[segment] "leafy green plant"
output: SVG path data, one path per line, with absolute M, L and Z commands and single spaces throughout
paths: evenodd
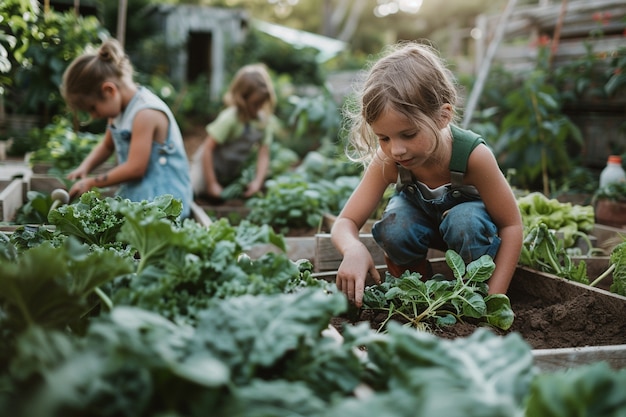
M 110 203 L 113 199 L 108 199 L 102 198 L 99 192 L 92 190 L 81 195 L 77 202 L 67 205 L 61 206 L 49 213 L 48 218 L 51 224 L 55 225 L 59 233 L 74 237 L 84 243 L 106 247 L 116 243 L 116 237 L 124 221 L 124 216 L 120 213 L 116 213 L 112 208 Z M 119 196 L 115 199 L 121 199 Z
M 516 332 L 501 336 L 481 327 L 468 337 L 449 340 L 390 321 L 386 333 L 376 332 L 366 323 L 343 327 L 341 335 L 332 331 L 331 320 L 347 310 L 347 298 L 332 285 L 315 285 L 310 262 L 292 263 L 279 254 L 252 261 L 242 251 L 273 236 L 267 227 L 234 227 L 221 220 L 206 228 L 193 221 L 170 220 L 169 229 L 163 226 L 181 208 L 167 200 L 152 204 L 105 199 L 103 203 L 112 203 L 110 211 L 121 215 L 132 224 L 121 226 L 120 243 L 138 248 L 138 255 L 150 258 L 137 274 L 138 258 L 96 244 L 82 244 L 72 237 L 72 227 L 57 227 L 53 234 L 66 237 L 61 246 L 45 243 L 20 252 L 11 247 L 15 235 L 0 234 L 0 414 L 16 417 L 73 415 L 138 417 L 164 415 L 198 417 L 208 415 L 342 417 L 347 415 L 422 416 L 508 416 L 539 415 L 569 416 L 580 410 L 600 410 L 600 415 L 619 415 L 626 400 L 623 371 L 596 365 L 553 375 L 537 372 L 530 346 Z M 461 260 L 449 264 L 457 276 L 464 275 L 485 293 L 484 279 L 493 269 L 493 261 L 483 259 L 466 267 Z M 480 306 L 476 294 L 467 294 L 468 307 L 464 300 L 449 304 L 474 313 Z M 95 311 L 93 293 L 99 290 L 113 304 Z M 510 308 L 507 297 L 497 297 L 494 304 Z M 88 222 L 78 222 L 77 230 L 91 229 Z M 80 215 L 62 220 L 72 224 Z M 173 243 L 163 248 L 158 239 Z
M 597 189 L 593 196 L 593 203 L 600 199 L 604 199 L 613 201 L 618 202 L 626 202 L 626 182 L 619 182 L 617 183 L 610 183 L 604 186 Z
M 554 231 L 549 229 L 545 223 L 539 223 L 526 230 L 521 253 L 519 263 L 537 270 L 554 274 L 560 277 L 585 284 L 589 284 L 589 280 L 587 274 L 587 266 L 585 262 L 581 261 L 576 265 L 563 247 L 563 241 L 555 237 Z
M 43 164 L 50 167 L 48 169 L 53 171 L 63 176 L 68 172 L 78 166 L 91 151 L 101 141 L 101 135 L 88 132 L 76 132 L 72 126 L 72 122 L 63 116 L 60 115 L 53 118 L 53 121 L 42 129 L 36 128 L 31 131 L 31 134 L 40 136 L 39 142 L 45 145 L 33 151 L 29 159 L 30 165 Z
M 83 17 L 70 11 L 61 13 L 54 10 L 44 11 L 38 2 L 18 0 L 5 0 L 0 7 L 0 17 L 8 29 L 7 34 L 18 40 L 15 47 L 10 50 L 11 54 L 9 58 L 12 65 L 10 72 L 13 81 L 6 91 L 7 103 L 12 112 L 20 114 L 37 114 L 43 116 L 44 123 L 48 122 L 52 116 L 62 112 L 63 102 L 58 87 L 61 83 L 63 73 L 68 62 L 84 51 L 86 47 L 97 43 L 106 33 L 95 16 Z
M 519 88 L 509 92 L 506 97 L 506 113 L 500 126 L 500 136 L 493 147 L 503 169 L 516 168 L 516 179 L 523 188 L 534 189 L 534 184 L 539 180 L 545 195 L 550 195 L 549 185 L 551 176 L 561 177 L 570 171 L 573 161 L 568 151 L 572 143 L 582 145 L 583 141 L 581 133 L 577 126 L 563 113 L 558 90 L 549 80 L 549 75 L 543 70 L 539 69 L 531 72 Z
M 27 201 L 17 210 L 15 218 L 15 223 L 20 224 L 48 224 L 48 214 L 53 202 L 51 196 L 48 194 L 31 190 L 26 193 Z
M 407 271 L 400 277 L 396 278 L 387 273 L 385 282 L 365 289 L 362 310 L 381 310 L 387 312 L 387 317 L 380 329 L 392 318 L 401 318 L 415 328 L 425 328 L 432 319 L 437 326 L 451 325 L 464 318 L 482 319 L 491 325 L 506 330 L 512 325 L 514 317 L 508 297 L 503 294 L 486 295 L 488 288 L 486 282 L 491 276 L 495 267 L 492 258 L 486 255 L 472 262 L 466 266 L 462 258 L 456 252 L 448 250 L 445 255 L 446 262 L 452 271 L 456 280 L 448 280 L 441 276 L 435 276 L 423 282 L 420 273 L 411 273 Z
M 178 322 L 193 322 L 199 310 L 207 306 L 212 298 L 224 298 L 247 294 L 268 294 L 294 291 L 305 281 L 312 288 L 315 282 L 301 269 L 285 255 L 267 254 L 253 261 L 244 253 L 257 244 L 272 244 L 285 251 L 285 241 L 268 226 L 256 226 L 244 221 L 237 228 L 224 220 L 214 222 L 209 229 L 190 219 L 180 222 L 177 218 L 181 211 L 180 201 L 164 195 L 151 202 L 132 202 L 116 197 L 101 198 L 97 192 L 91 191 L 82 195 L 80 201 L 51 210 L 48 218 L 55 227 L 52 232 L 45 228 L 45 233 L 28 233 L 22 231 L 0 241 L 0 252 L 9 264 L 21 262 L 22 257 L 38 268 L 46 268 L 48 256 L 63 258 L 58 253 L 69 239 L 97 254 L 117 257 L 120 265 L 130 262 L 132 266 L 131 274 L 123 278 L 116 274 L 104 283 L 102 291 L 107 294 L 108 303 L 139 306 L 159 313 Z M 45 276 L 41 269 L 36 269 L 43 279 L 60 279 L 65 271 L 47 268 Z M 102 274 L 116 269 L 102 266 Z M 73 286 L 73 280 L 69 276 L 64 285 Z M 6 276 L 3 271 L 6 266 L 0 263 L 0 276 Z M 100 264 L 95 254 L 90 263 Z M 32 250 L 45 244 L 47 249 Z
M 308 152 L 318 148 L 325 141 L 334 141 L 337 136 L 341 122 L 339 109 L 327 86 L 323 86 L 315 95 L 292 95 L 287 99 L 292 107 L 286 124 L 291 127 L 293 132 L 287 139 L 289 147 L 295 150 L 300 156 L 304 157 Z
M 247 219 L 254 224 L 266 224 L 271 225 L 282 234 L 287 233 L 290 228 L 318 228 L 322 221 L 323 213 L 329 212 L 329 199 L 326 193 L 328 187 L 323 183 L 311 183 L 304 177 L 300 175 L 285 175 L 266 181 L 266 195 L 250 198 L 245 205 L 251 209 Z
M 605 51 L 594 51 L 594 42 L 598 45 L 605 35 L 603 27 L 612 16 L 603 16 L 602 12 L 597 12 L 592 18 L 597 22 L 597 26 L 589 32 L 588 38 L 583 44 L 586 52 L 579 57 L 571 59 L 554 69 L 554 81 L 559 88 L 565 101 L 575 103 L 582 98 L 593 99 L 607 99 L 618 96 L 626 83 L 626 47 L 621 45 L 613 50 Z
M 570 249 L 575 245 L 578 238 L 589 240 L 587 234 L 593 229 L 595 222 L 593 205 L 580 205 L 567 202 L 563 203 L 555 199 L 546 197 L 543 193 L 534 192 L 518 198 L 517 203 L 522 218 L 525 234 L 529 234 L 529 230 L 541 224 L 559 234 L 565 249 Z
M 626 296 L 626 240 L 616 246 L 611 252 L 609 258 L 609 267 L 589 285 L 591 286 L 595 286 L 608 276 L 613 275 L 613 281 L 609 289 L 613 293 Z
M 540 374 L 532 382 L 526 408 L 526 416 L 561 417 L 567 417 L 575 415 L 597 415 L 618 417 L 622 414 L 626 403 L 622 397 L 622 386 L 626 383 L 626 371 L 622 369 L 613 371 L 606 362 L 599 361 L 594 363 L 564 370 Z
M 87 298 L 101 285 L 121 275 L 131 272 L 131 264 L 126 260 L 121 259 L 113 252 L 90 253 L 88 247 L 73 239 L 68 239 L 61 247 L 54 247 L 48 242 L 24 252 L 13 261 L 5 260 L 0 261 L 0 268 L 2 275 L 0 282 L 0 297 L 3 312 L 6 316 L 3 320 L 3 326 L 9 326 L 13 329 L 22 330 L 29 326 L 38 326 L 62 329 L 66 326 L 78 323 L 92 309 L 98 304 L 98 299 Z

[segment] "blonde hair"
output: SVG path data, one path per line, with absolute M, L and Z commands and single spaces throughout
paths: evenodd
M 414 42 L 405 42 L 386 47 L 381 58 L 373 64 L 367 73 L 360 94 L 355 97 L 352 108 L 347 106 L 344 110 L 347 117 L 349 133 L 348 155 L 351 159 L 367 163 L 375 156 L 378 145 L 378 139 L 369 126 L 388 108 L 398 112 L 414 122 L 417 127 L 430 129 L 436 137 L 434 153 L 438 150 L 442 137 L 437 124 L 441 117 L 441 109 L 444 104 L 450 104 L 454 115 L 458 97 L 454 78 L 434 48 L 428 45 Z
M 60 92 L 70 108 L 74 110 L 84 110 L 92 102 L 102 98 L 101 84 L 106 81 L 121 82 L 132 82 L 133 67 L 128 57 L 125 53 L 120 43 L 115 38 L 109 38 L 103 42 L 96 52 L 87 52 L 75 59 L 69 66 L 64 73 Z
M 266 66 L 260 63 L 245 65 L 237 71 L 231 83 L 227 92 L 224 97 L 224 101 L 227 106 L 235 106 L 240 120 L 244 123 L 256 118 L 257 114 L 249 114 L 247 102 L 254 95 L 263 97 L 265 99 L 263 107 L 268 115 L 274 113 L 276 105 L 276 97 L 272 81 Z

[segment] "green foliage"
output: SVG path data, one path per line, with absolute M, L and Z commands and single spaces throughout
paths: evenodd
M 503 169 L 515 168 L 517 181 L 522 188 L 536 189 L 535 184 L 539 181 L 545 194 L 549 194 L 549 176 L 562 177 L 570 172 L 573 160 L 568 151 L 572 144 L 582 145 L 582 135 L 574 123 L 562 112 L 558 90 L 548 81 L 548 74 L 541 70 L 537 70 L 530 73 L 521 86 L 506 95 L 506 108 L 500 129 L 501 133 L 494 145 L 494 150 Z
M 209 230 L 191 219 L 180 223 L 177 217 L 181 211 L 181 203 L 170 196 L 162 196 L 151 202 L 132 202 L 115 197 L 100 198 L 98 193 L 92 191 L 82 195 L 78 202 L 51 210 L 49 220 L 55 227 L 53 232 L 47 229 L 35 232 L 20 231 L 2 240 L 1 251 L 5 260 L 12 263 L 21 262 L 22 257 L 38 268 L 45 268 L 48 256 L 58 256 L 61 262 L 65 259 L 58 253 L 70 238 L 75 246 L 82 245 L 103 256 L 116 256 L 120 265 L 132 262 L 132 273 L 123 279 L 116 274 L 104 283 L 103 290 L 109 293 L 116 304 L 129 304 L 156 311 L 178 322 L 193 322 L 198 311 L 207 306 L 212 298 L 223 298 L 246 294 L 267 294 L 292 291 L 301 287 L 300 268 L 284 255 L 269 254 L 256 260 L 249 259 L 244 252 L 257 244 L 272 244 L 285 251 L 284 239 L 267 226 L 255 226 L 245 221 L 236 228 L 224 220 L 213 223 Z M 116 269 L 100 265 L 95 253 L 90 262 L 99 265 L 104 273 Z M 312 287 L 318 281 L 307 278 L 303 268 L 303 279 Z M 50 270 L 53 276 L 63 276 L 64 270 Z M 36 251 L 44 243 L 51 248 Z M 69 278 L 65 284 L 73 285 Z M 113 283 L 115 276 L 120 278 Z
M 563 241 L 564 248 L 568 249 L 574 246 L 577 238 L 584 234 L 591 232 L 595 223 L 594 210 L 593 205 L 577 205 L 566 202 L 562 203 L 556 199 L 551 199 L 538 192 L 534 192 L 518 198 L 517 202 L 522 218 L 525 234 L 532 228 L 540 224 L 545 224 L 547 228 L 553 230 L 561 235 L 560 239 Z
M 522 250 L 519 261 L 520 264 L 530 267 L 536 270 L 550 273 L 560 277 L 585 284 L 589 284 L 586 264 L 583 260 L 575 264 L 564 248 L 562 240 L 556 238 L 553 230 L 550 230 L 545 223 L 539 223 L 526 230 L 523 242 Z
M 14 261 L 0 260 L 2 275 L 0 282 L 0 298 L 2 302 L 3 310 L 6 315 L 3 326 L 8 326 L 19 331 L 29 326 L 39 326 L 61 329 L 78 321 L 97 304 L 97 300 L 87 298 L 95 288 L 116 277 L 131 272 L 131 265 L 126 261 L 121 259 L 113 252 L 90 253 L 87 247 L 69 238 L 61 247 L 54 247 L 46 243 L 26 251 Z
M 593 40 L 597 43 L 605 36 L 601 27 L 590 31 L 588 40 L 584 42 L 585 53 L 579 57 L 573 58 L 555 68 L 554 73 L 555 83 L 560 90 L 564 100 L 575 104 L 582 98 L 596 100 L 606 100 L 617 96 L 624 91 L 626 83 L 626 47 L 618 46 L 614 51 L 595 52 Z
M 251 209 L 247 219 L 254 224 L 269 224 L 282 233 L 286 233 L 289 228 L 315 228 L 321 224 L 323 213 L 330 211 L 329 197 L 326 192 L 329 188 L 326 183 L 310 183 L 304 176 L 291 174 L 268 180 L 265 184 L 266 191 L 263 196 L 250 198 L 245 204 Z
M 622 373 L 601 365 L 577 371 L 570 377 L 537 373 L 530 347 L 518 333 L 499 336 L 482 327 L 469 337 L 449 340 L 390 322 L 385 333 L 374 332 L 367 323 L 344 327 L 340 335 L 330 329 L 331 319 L 347 311 L 347 299 L 332 284 L 312 278 L 310 262 L 291 262 L 281 253 L 252 260 L 243 253 L 257 243 L 272 243 L 284 248 L 284 241 L 265 227 L 246 225 L 234 227 L 221 219 L 207 228 L 191 220 L 176 221 L 180 206 L 166 198 L 151 204 L 91 197 L 59 222 L 52 236 L 64 238 L 17 250 L 14 235 L 0 234 L 0 376 L 0 414 L 18 417 L 73 415 L 138 417 L 164 415 L 196 417 L 211 415 L 342 417 L 348 415 L 518 416 L 542 414 L 571 415 L 574 409 L 598 410 L 604 416 L 622 408 L 626 398 L 622 385 Z M 449 300 L 450 306 L 472 317 L 487 309 L 489 320 L 507 317 L 507 297 L 485 298 L 486 307 L 473 294 L 465 293 L 466 300 Z M 111 208 L 98 210 L 110 227 L 123 218 L 117 243 L 103 246 L 78 242 L 77 235 L 94 235 L 99 217 L 81 218 L 102 203 Z M 485 258 L 466 266 L 450 253 L 446 258 L 456 277 L 464 276 L 470 286 L 475 283 L 485 295 L 485 282 L 493 270 L 493 262 Z M 115 250 L 125 244 L 128 251 Z
M 310 47 L 298 48 L 280 39 L 273 37 L 251 27 L 243 44 L 235 46 L 229 61 L 229 72 L 234 74 L 241 66 L 251 63 L 262 62 L 278 74 L 290 74 L 294 84 L 303 85 L 311 84 L 321 86 L 325 78 L 320 65 L 316 59 L 318 50 Z
M 454 275 L 455 280 L 448 280 L 441 276 L 436 276 L 423 281 L 420 274 L 406 271 L 401 277 L 396 278 L 387 273 L 385 283 L 366 288 L 363 300 L 363 310 L 373 309 L 387 312 L 387 317 L 380 330 L 394 317 L 401 318 L 414 327 L 421 328 L 433 324 L 440 326 L 451 325 L 464 318 L 471 318 L 483 320 L 496 327 L 506 330 L 512 325 L 514 316 L 507 296 L 502 294 L 487 295 L 488 288 L 485 282 L 491 277 L 495 266 L 491 257 L 485 255 L 466 266 L 461 257 L 453 251 L 447 251 L 445 255 L 447 263 Z
M 613 281 L 609 288 L 610 291 L 617 294 L 626 296 L 626 259 L 625 252 L 626 245 L 624 244 L 626 241 L 626 237 L 623 242 L 615 247 L 611 252 L 609 259 L 609 267 L 605 270 L 592 282 L 589 285 L 593 287 L 597 285 L 606 278 L 612 275 L 613 277 Z
M 71 121 L 65 117 L 59 115 L 53 118 L 52 122 L 42 129 L 36 128 L 31 131 L 30 134 L 39 136 L 38 142 L 44 145 L 33 151 L 29 159 L 31 166 L 38 163 L 48 165 L 53 171 L 62 176 L 78 166 L 101 140 L 101 135 L 88 132 L 76 132 L 73 128 Z
M 106 32 L 94 16 L 78 16 L 72 12 L 59 13 L 52 9 L 45 13 L 36 2 L 17 0 L 6 0 L 0 8 L 0 18 L 7 22 L 8 34 L 15 37 L 18 41 L 12 50 L 9 59 L 12 64 L 9 75 L 14 81 L 6 92 L 11 112 L 22 114 L 38 114 L 43 116 L 43 120 L 47 123 L 50 117 L 62 111 L 63 102 L 59 89 L 67 63 L 79 55 L 90 45 L 96 44 Z
M 539 375 L 532 383 L 526 409 L 526 416 L 559 417 L 567 417 L 575 415 L 584 416 L 599 415 L 609 417 L 623 417 L 626 406 L 626 400 L 622 394 L 623 387 L 626 382 L 626 370 L 611 370 L 607 362 L 597 362 L 591 364 L 568 370 Z
M 609 259 L 609 267 L 611 270 L 613 277 L 613 282 L 610 287 L 610 291 L 619 295 L 626 296 L 626 240 L 616 246 L 611 252 Z
M 17 210 L 15 218 L 15 224 L 48 224 L 48 214 L 53 203 L 51 196 L 49 194 L 31 190 L 27 192 L 26 199 L 28 200 Z
M 552 194 L 553 197 L 557 197 L 560 195 L 566 195 L 570 193 L 577 193 L 590 195 L 586 203 L 590 203 L 591 197 L 596 191 L 598 187 L 598 176 L 592 169 L 582 166 L 574 166 L 567 176 L 560 178 L 554 178 L 554 184 L 550 189 L 555 190 Z
M 251 222 L 255 224 L 270 224 L 283 234 L 294 228 L 316 228 L 320 226 L 325 213 L 338 214 L 357 185 L 361 178 L 355 174 L 357 166 L 349 161 L 328 157 L 319 152 L 311 151 L 306 156 L 299 166 L 291 172 L 280 175 L 266 181 L 266 192 L 252 197 L 245 203 L 251 210 L 247 218 Z
M 64 205 L 59 207 L 49 213 L 48 219 L 51 224 L 55 225 L 58 231 L 66 235 L 75 237 L 84 243 L 106 247 L 116 243 L 116 237 L 124 221 L 123 215 L 114 211 L 110 203 L 114 199 L 110 198 L 104 200 L 97 191 L 90 191 L 81 195 L 78 201 L 72 204 Z M 120 197 L 114 198 L 119 201 Z
M 323 142 L 336 140 L 341 122 L 341 113 L 328 88 L 324 87 L 316 95 L 306 96 L 291 95 L 288 99 L 291 108 L 287 122 L 287 126 L 291 128 L 292 132 L 286 140 L 288 146 L 293 149 L 303 158 L 310 151 L 317 149 Z
M 619 182 L 617 183 L 610 183 L 602 187 L 598 188 L 595 192 L 593 196 L 593 200 L 596 201 L 600 199 L 605 199 L 617 202 L 626 202 L 626 182 Z
M 188 83 L 184 86 L 175 94 L 165 99 L 172 109 L 173 113 L 179 116 L 179 120 L 182 130 L 185 122 L 197 120 L 207 123 L 215 118 L 216 116 L 223 107 L 223 102 L 220 100 L 211 100 L 210 84 L 205 75 L 200 75 L 192 82 Z M 155 78 L 154 75 L 151 79 L 151 84 L 153 88 L 161 84 L 167 85 L 167 88 L 174 88 L 166 78 Z

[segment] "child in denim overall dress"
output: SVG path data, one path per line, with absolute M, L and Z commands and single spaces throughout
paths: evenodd
M 270 147 L 277 124 L 274 113 L 276 101 L 273 85 L 266 67 L 262 64 L 249 64 L 238 70 L 223 100 L 227 106 L 206 129 L 208 136 L 192 158 L 191 167 L 191 178 L 194 194 L 198 196 L 205 196 L 211 199 L 222 200 L 222 193 L 225 187 L 239 178 L 250 156 L 257 151 L 255 177 L 248 183 L 242 197 L 249 197 L 262 189 L 269 169 L 270 161 Z
M 68 179 L 77 180 L 69 190 L 70 197 L 75 197 L 95 187 L 118 185 L 117 195 L 132 201 L 152 200 L 156 197 L 169 194 L 183 203 L 180 218 L 189 218 L 193 198 L 189 173 L 189 164 L 179 127 L 171 111 L 165 103 L 149 90 L 134 83 L 132 66 L 121 46 L 114 38 L 104 42 L 95 54 L 87 53 L 73 61 L 63 75 L 62 95 L 72 109 L 88 112 L 92 118 L 108 118 L 108 125 L 103 141 L 98 144 L 78 167 L 67 175 Z M 117 165 L 106 173 L 93 177 L 87 176 L 90 172 L 108 159 L 114 151 L 116 153 Z
M 372 235 L 384 251 L 389 272 L 396 277 L 406 270 L 421 273 L 424 278 L 429 278 L 426 257 L 429 248 L 457 251 L 467 264 L 485 254 L 493 256 L 496 267 L 488 283 L 490 293 L 506 293 L 516 267 L 522 246 L 523 233 L 521 217 L 514 194 L 502 173 L 492 152 L 478 135 L 453 125 L 457 95 L 453 78 L 435 51 L 430 47 L 416 43 L 400 43 L 372 66 L 363 85 L 358 110 L 354 115 L 350 138 L 352 149 L 351 157 L 367 165 L 362 179 L 335 222 L 331 232 L 331 240 L 343 257 L 336 279 L 337 286 L 357 306 L 361 306 L 367 273 L 378 283 L 381 279 L 369 251 L 359 239 L 359 230 L 375 210 L 387 188 L 395 183 L 396 191 L 390 200 L 382 217 L 372 228 Z

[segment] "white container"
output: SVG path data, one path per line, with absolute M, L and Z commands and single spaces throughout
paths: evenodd
M 600 179 L 599 184 L 601 188 L 611 183 L 626 182 L 626 174 L 622 166 L 621 161 L 621 157 L 617 155 L 611 155 L 608 157 L 607 166 L 603 170 L 600 175 Z

